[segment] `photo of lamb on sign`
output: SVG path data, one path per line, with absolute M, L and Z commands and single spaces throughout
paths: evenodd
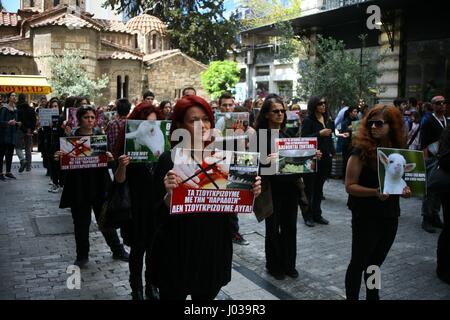
M 393 153 L 388 156 L 382 151 L 378 149 L 378 157 L 380 162 L 384 165 L 385 169 L 384 182 L 382 190 L 381 190 L 383 194 L 396 195 L 401 195 L 404 193 L 404 189 L 408 186 L 403 178 L 405 173 L 412 172 L 416 167 L 416 163 L 406 163 L 404 156 L 398 153 Z

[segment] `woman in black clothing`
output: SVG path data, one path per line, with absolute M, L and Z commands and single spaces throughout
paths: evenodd
M 298 190 L 297 183 L 301 175 L 275 175 L 273 171 L 272 175 L 263 175 L 264 183 L 270 183 L 272 194 L 273 213 L 265 219 L 266 229 L 265 245 L 266 263 L 266 268 L 269 274 L 278 280 L 282 280 L 287 275 L 293 278 L 297 278 L 299 274 L 296 269 L 297 235 L 297 222 Z M 268 154 L 275 138 L 286 138 L 288 137 L 285 131 L 286 117 L 286 108 L 282 99 L 278 96 L 270 95 L 264 102 L 256 120 L 256 129 L 258 133 L 258 140 L 263 139 L 264 132 L 267 132 L 267 146 Z M 269 154 L 269 161 L 274 158 L 275 154 Z M 277 130 L 278 134 L 272 136 L 272 130 Z
M 61 198 L 60 204 L 60 208 L 70 208 L 74 224 L 77 257 L 74 264 L 80 267 L 85 266 L 89 259 L 89 229 L 91 221 L 91 211 L 93 210 L 97 220 L 106 197 L 106 193 L 111 182 L 111 179 L 107 168 L 92 168 L 90 169 L 77 169 L 67 171 L 64 187 Z M 77 119 L 79 123 L 79 128 L 75 130 L 74 136 L 86 136 L 95 135 L 95 110 L 92 106 L 84 105 L 77 110 Z M 128 261 L 128 254 L 124 249 L 114 228 L 101 231 L 113 253 L 113 258 Z M 59 160 L 63 154 L 62 150 L 55 153 L 55 160 Z M 108 152 L 108 157 L 109 161 L 113 160 L 112 155 Z
M 332 138 L 332 133 L 334 130 L 334 123 L 331 121 L 327 112 L 325 99 L 320 97 L 312 97 L 308 103 L 308 117 L 304 119 L 301 129 L 301 137 L 318 137 L 318 149 L 322 152 L 322 157 L 318 162 L 317 174 L 309 174 L 304 177 L 305 190 L 309 203 L 309 207 L 307 212 L 303 216 L 306 225 L 312 227 L 317 223 L 325 225 L 329 223 L 322 215 L 321 204 L 323 192 L 323 186 L 331 171 L 332 163 L 332 157 L 335 153 L 334 144 Z
M 398 109 L 393 106 L 384 106 L 380 105 L 372 108 L 363 120 L 353 143 L 354 148 L 348 162 L 345 184 L 347 193 L 349 193 L 348 206 L 352 213 L 352 251 L 351 260 L 346 273 L 345 282 L 347 300 L 358 300 L 361 283 L 361 276 L 364 272 L 366 291 L 366 300 L 379 300 L 379 288 L 376 283 L 371 283 L 374 287 L 368 286 L 367 279 L 374 272 L 368 268 L 374 266 L 378 268 L 382 265 L 394 241 L 398 225 L 398 218 L 400 214 L 399 195 L 392 195 L 380 194 L 377 170 L 377 147 L 392 148 L 404 148 L 405 144 L 402 115 Z M 411 191 L 408 186 L 403 191 L 403 197 L 410 197 Z
M 118 168 L 115 174 L 115 180 L 118 184 L 127 182 L 130 194 L 132 218 L 130 234 L 130 253 L 129 264 L 130 276 L 129 280 L 132 291 L 132 300 L 144 300 L 144 293 L 142 279 L 143 264 L 144 254 L 146 267 L 145 278 L 146 283 L 145 292 L 147 299 L 153 300 L 157 298 L 157 293 L 154 287 L 150 283 L 150 251 L 154 233 L 153 194 L 153 188 L 154 184 L 153 177 L 153 164 L 149 163 L 135 163 L 129 164 L 130 157 L 122 154 L 119 158 L 119 163 Z M 162 120 L 162 116 L 161 111 L 157 109 L 151 104 L 144 102 L 134 108 L 133 112 L 129 115 L 128 119 L 133 120 Z M 124 143 L 123 139 L 124 133 L 123 131 L 118 142 L 118 150 L 123 150 Z
M 50 143 L 49 147 L 50 149 L 49 153 L 52 157 L 47 160 L 50 165 L 49 169 L 52 182 L 52 186 L 47 191 L 54 193 L 58 193 L 64 184 L 63 182 L 61 170 L 58 162 L 53 159 L 53 155 L 57 152 L 60 148 L 59 138 L 64 136 L 64 131 L 63 126 L 64 118 L 62 112 L 62 107 L 58 98 L 55 97 L 49 100 L 49 107 L 58 110 L 59 116 L 54 118 L 52 116 L 52 122 L 50 126 Z
M 182 181 L 173 169 L 173 162 L 171 158 L 171 152 L 164 152 L 159 158 L 155 171 L 155 199 L 158 228 L 156 232 L 151 254 L 151 271 L 152 283 L 158 286 L 161 300 L 185 300 L 188 294 L 195 300 L 213 300 L 223 286 L 231 280 L 232 246 L 229 215 L 221 213 L 198 213 L 174 215 L 170 215 L 167 204 L 170 199 L 172 190 L 178 186 Z M 190 141 L 182 141 L 189 144 L 205 148 L 209 143 L 211 135 L 210 129 L 214 128 L 214 117 L 208 102 L 197 96 L 185 96 L 175 105 L 172 117 L 171 134 L 177 129 L 185 129 L 190 135 Z M 260 192 L 260 180 L 258 177 L 253 189 L 256 197 Z M 201 135 L 197 132 L 195 128 L 201 128 Z
M 353 106 L 348 108 L 344 115 L 344 119 L 342 123 L 340 133 L 344 135 L 342 143 L 343 167 L 343 176 L 345 180 L 347 162 L 350 156 L 351 151 L 352 133 L 352 122 L 358 120 L 358 107 Z
M 441 193 L 441 198 L 443 210 L 444 226 L 442 231 L 439 237 L 437 249 L 437 274 L 440 279 L 450 285 L 450 192 L 448 191 Z M 441 169 L 450 174 L 450 125 L 444 131 L 440 141 L 439 158 L 439 165 Z

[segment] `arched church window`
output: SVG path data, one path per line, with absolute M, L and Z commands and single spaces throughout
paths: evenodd
M 152 49 L 154 50 L 156 49 L 157 35 L 155 34 L 153 34 L 152 39 Z
M 30 0 L 30 7 L 34 7 L 34 0 Z
M 54 5 L 55 6 L 56 6 L 60 4 L 60 0 L 55 0 L 53 1 Z
M 116 93 L 117 99 L 118 99 L 122 98 L 122 79 L 120 75 L 118 76 L 117 77 L 117 88 Z
M 129 84 L 129 76 L 127 75 L 126 74 L 125 79 L 123 86 L 123 96 L 124 98 L 128 98 Z

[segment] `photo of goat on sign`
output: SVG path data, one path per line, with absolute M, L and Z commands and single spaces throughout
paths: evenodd
M 423 195 L 423 191 L 425 183 L 425 170 L 423 157 L 423 153 L 415 151 L 379 148 L 377 153 L 378 155 L 378 171 L 381 193 L 392 195 L 402 195 L 407 187 L 410 187 L 412 193 L 419 196 Z

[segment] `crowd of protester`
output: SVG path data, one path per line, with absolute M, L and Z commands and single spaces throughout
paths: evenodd
M 261 129 L 277 130 L 278 134 L 267 138 L 269 150 L 273 139 L 289 137 L 317 137 L 318 172 L 311 174 L 258 177 L 252 189 L 257 196 L 269 187 L 271 212 L 265 219 L 266 234 L 265 241 L 266 270 L 276 279 L 297 278 L 299 274 L 296 268 L 297 216 L 299 203 L 305 226 L 329 225 L 321 207 L 324 185 L 330 176 L 336 154 L 342 154 L 342 172 L 338 174 L 345 180 L 345 189 L 349 195 L 348 206 L 352 214 L 352 237 L 351 260 L 346 274 L 345 285 L 348 299 L 359 299 L 361 277 L 371 265 L 381 266 L 395 240 L 400 212 L 399 196 L 391 196 L 380 193 L 376 168 L 376 147 L 423 150 L 427 164 L 438 160 L 443 170 L 448 170 L 450 131 L 448 124 L 449 108 L 443 96 L 435 96 L 428 102 L 420 102 L 413 98 L 395 100 L 393 104 L 368 106 L 363 100 L 350 104 L 343 101 L 333 120 L 325 95 L 311 97 L 305 108 L 298 103 L 288 102 L 274 94 L 238 103 L 231 94 L 226 92 L 217 100 L 208 102 L 197 96 L 195 88 L 187 87 L 176 101 L 163 100 L 159 103 L 151 91 L 144 92 L 141 98 L 130 101 L 125 98 L 113 101 L 104 107 L 93 107 L 88 97 L 42 98 L 30 105 L 23 94 L 8 93 L 0 110 L 0 181 L 17 179 L 11 170 L 14 150 L 20 161 L 18 172 L 23 175 L 32 170 L 33 137 L 37 135 L 37 144 L 50 184 L 49 192 L 61 193 L 60 208 L 70 208 L 75 229 L 76 265 L 86 267 L 89 261 L 89 230 L 92 210 L 97 220 L 110 189 L 127 183 L 130 192 L 131 220 L 120 228 L 123 244 L 115 228 L 102 228 L 102 233 L 115 259 L 129 262 L 132 299 L 185 299 L 188 294 L 194 299 L 214 299 L 221 287 L 231 280 L 232 243 L 243 245 L 250 244 L 239 231 L 238 215 L 217 215 L 213 218 L 200 214 L 173 217 L 168 214 L 167 197 L 179 183 L 169 152 L 164 152 L 156 163 L 130 163 L 130 157 L 124 154 L 126 120 L 172 120 L 171 132 L 180 127 L 193 132 L 192 122 L 199 120 L 205 129 L 222 128 L 223 122 L 215 122 L 214 113 L 249 112 L 249 121 L 245 127 L 245 133 L 258 135 Z M 61 155 L 59 138 L 67 136 L 85 136 L 107 134 L 111 175 L 108 168 L 61 170 L 59 163 Z M 443 229 L 439 238 L 437 273 L 440 279 L 450 284 L 449 201 L 448 190 L 443 193 L 428 193 L 422 202 L 423 230 L 434 233 L 438 227 Z M 58 116 L 49 126 L 40 126 L 38 114 L 40 108 L 58 109 Z M 287 110 L 298 114 L 298 126 L 286 128 Z M 76 111 L 78 126 L 72 127 L 67 115 L 73 107 Z M 99 124 L 100 112 L 115 112 L 114 118 Z M 367 299 L 379 299 L 379 290 L 367 288 Z M 405 187 L 402 197 L 409 198 L 412 191 Z M 444 221 L 438 216 L 442 205 Z M 130 254 L 124 249 L 124 244 L 130 247 Z M 141 276 L 145 265 L 145 283 Z M 271 163 L 273 153 L 266 160 Z M 208 143 L 199 141 L 206 148 Z

